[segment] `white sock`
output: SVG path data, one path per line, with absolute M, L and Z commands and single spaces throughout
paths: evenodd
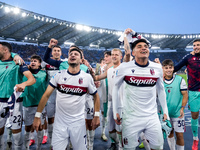
M 53 124 L 48 124 L 48 134 L 50 141 L 50 145 L 52 142 L 52 138 L 53 128 Z
M 14 145 L 14 149 L 17 150 L 22 150 L 23 145 L 22 132 L 18 132 L 20 133 L 11 134 L 13 135 L 13 140 L 14 142 L 13 141 Z
M 4 149 L 3 145 L 4 146 L 3 142 L 4 144 L 3 139 L 3 135 L 0 135 L 0 149 Z
M 29 137 L 29 138 L 34 140 L 34 132 L 30 132 Z
M 167 137 L 167 139 L 170 150 L 175 150 L 175 148 L 176 142 L 174 137 L 171 138 Z
M 44 133 L 43 137 L 44 136 L 47 136 L 47 132 L 48 134 L 47 129 L 43 129 Z
M 184 150 L 184 146 L 176 145 L 176 150 Z
M 42 144 L 43 136 L 43 129 L 42 131 L 38 131 L 37 136 L 37 141 L 38 139 L 37 147 L 38 145 L 37 149 L 40 149 Z
M 26 150 L 28 150 L 29 149 L 30 137 L 31 132 L 26 132 L 25 130 L 24 138 L 24 142 Z M 33 133 L 34 133 L 34 132 L 33 131 Z
M 193 140 L 198 140 L 198 135 L 197 137 L 193 137 Z
M 117 135 L 116 131 L 115 133 L 109 133 L 109 136 L 116 144 L 119 143 L 119 140 L 117 136 Z
M 143 132 L 141 132 L 140 137 L 143 143 L 146 150 L 150 150 L 150 146 L 146 139 L 146 138 Z
M 86 130 L 87 140 L 87 146 L 89 149 L 89 130 Z
M 105 123 L 106 125 L 105 117 L 102 116 L 102 134 L 105 134 Z
M 7 130 L 7 142 L 12 142 L 12 138 L 11 140 L 12 136 L 12 130 L 10 128 L 6 128 Z
M 93 146 L 94 140 L 95 131 L 93 130 L 89 130 L 89 149 L 92 150 L 93 150 Z
M 123 150 L 122 143 L 122 135 L 121 134 L 117 134 L 117 135 L 119 142 L 119 150 Z

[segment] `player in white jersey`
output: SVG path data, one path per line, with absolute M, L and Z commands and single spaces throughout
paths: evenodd
M 69 51 L 69 56 L 68 60 L 69 66 L 68 70 L 63 70 L 55 75 L 50 81 L 50 85 L 49 85 L 40 102 L 35 116 L 34 123 L 34 129 L 38 130 L 40 123 L 40 119 L 41 113 L 44 108 L 49 96 L 50 96 L 54 89 L 57 88 L 56 107 L 55 120 L 54 125 L 52 142 L 53 146 L 53 149 L 58 150 L 64 150 L 66 147 L 70 137 L 74 150 L 86 150 L 87 141 L 86 138 L 86 133 L 84 113 L 85 103 L 85 98 L 84 93 L 85 95 L 88 89 L 89 93 L 94 95 L 95 114 L 92 123 L 93 129 L 97 128 L 100 124 L 99 115 L 99 109 L 100 105 L 99 98 L 93 79 L 90 75 L 80 70 L 80 66 L 82 55 L 79 49 L 74 48 Z
M 173 129 L 167 139 L 169 146 L 170 150 L 184 150 L 184 139 L 183 134 L 185 131 L 185 130 L 184 109 L 187 103 L 188 98 L 187 87 L 187 86 L 184 79 L 181 77 L 177 75 L 173 74 L 174 70 L 174 64 L 172 60 L 168 59 L 167 59 L 162 62 L 164 79 L 164 84 L 165 90 L 167 97 L 167 103 L 170 120 L 173 127 Z M 176 141 L 174 135 L 174 134 L 174 130 L 176 135 Z
M 134 55 L 136 60 L 126 63 L 122 63 L 118 68 L 116 72 L 115 83 L 113 90 L 113 112 L 115 120 L 117 124 L 121 124 L 121 118 L 123 118 L 122 125 L 122 133 L 124 148 L 125 150 L 130 149 L 135 149 L 138 144 L 138 140 L 140 132 L 144 132 L 145 136 L 149 142 L 151 149 L 163 149 L 163 139 L 161 125 L 157 114 L 156 91 L 164 113 L 164 120 L 168 119 L 168 111 L 166 103 L 166 95 L 164 90 L 163 81 L 163 75 L 161 65 L 153 62 L 149 61 L 149 43 L 144 39 L 138 39 L 131 44 L 133 57 Z M 118 92 L 120 87 L 122 83 L 124 83 L 123 100 L 123 116 L 122 113 L 122 108 L 119 97 Z
M 109 68 L 106 72 L 100 75 L 94 77 L 95 80 L 101 80 L 107 78 L 108 82 L 108 116 L 108 124 L 109 136 L 111 140 L 111 146 L 108 150 L 118 149 L 119 139 L 117 133 L 117 131 L 119 135 L 120 133 L 120 127 L 117 125 L 116 124 L 113 117 L 112 98 L 112 91 L 113 85 L 115 74 L 116 68 L 121 64 L 122 54 L 121 50 L 116 48 L 111 50 L 111 55 L 113 66 L 114 67 Z

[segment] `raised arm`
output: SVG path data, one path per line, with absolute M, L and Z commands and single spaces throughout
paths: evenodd
M 130 46 L 128 41 L 127 36 L 129 33 L 133 32 L 133 30 L 129 28 L 125 30 L 124 35 L 124 46 L 125 54 L 123 60 L 125 62 L 129 62 L 131 59 L 131 51 Z

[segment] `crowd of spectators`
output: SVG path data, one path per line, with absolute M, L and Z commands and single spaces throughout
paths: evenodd
M 28 62 L 31 55 L 35 54 L 39 55 L 43 58 L 45 51 L 47 47 L 48 46 L 40 46 L 28 44 L 22 44 L 24 45 L 13 43 L 11 43 L 11 44 L 13 48 L 13 52 L 17 53 L 27 62 Z M 183 51 L 181 52 L 174 52 L 168 53 L 170 52 L 155 53 L 151 52 L 150 55 L 149 59 L 152 61 L 156 58 L 159 58 L 161 62 L 165 59 L 172 59 L 174 62 L 174 64 L 177 64 L 182 58 L 184 56 L 190 52 Z M 93 50 L 83 49 L 85 58 L 86 59 L 91 63 L 95 64 L 95 63 L 99 62 L 100 59 L 104 57 L 104 51 L 102 50 Z M 67 58 L 68 56 L 68 49 L 70 48 L 62 48 L 62 58 Z M 184 67 L 183 69 L 180 71 L 184 71 Z M 124 52 L 123 53 L 124 55 Z

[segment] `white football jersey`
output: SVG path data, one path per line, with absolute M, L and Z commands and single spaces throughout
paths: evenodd
M 122 106 L 118 105 L 119 101 L 118 90 L 120 85 L 124 82 L 123 107 L 123 114 L 124 112 L 123 118 L 126 118 L 126 116 L 130 116 L 132 115 L 140 117 L 144 116 L 149 116 L 155 113 L 157 113 L 156 92 L 157 91 L 159 99 L 163 108 L 164 114 L 165 112 L 168 116 L 168 112 L 166 102 L 166 97 L 164 89 L 163 80 L 163 73 L 161 65 L 148 60 L 148 64 L 144 66 L 137 64 L 134 59 L 134 61 L 126 62 L 122 63 L 118 68 L 116 72 L 115 83 L 115 89 L 113 89 L 113 100 L 115 104 L 113 102 L 113 108 L 114 114 L 118 113 L 121 114 L 121 107 Z M 116 119 L 116 115 L 114 115 L 115 120 Z
M 80 121 L 80 122 L 84 123 L 84 119 L 85 99 L 85 95 L 89 90 L 89 93 L 93 95 L 97 92 L 93 79 L 90 74 L 86 73 L 82 71 L 76 74 L 72 74 L 67 70 L 62 70 L 52 77 L 49 84 L 53 87 L 57 88 L 56 105 L 56 111 L 55 116 L 56 120 L 67 125 L 75 123 Z

